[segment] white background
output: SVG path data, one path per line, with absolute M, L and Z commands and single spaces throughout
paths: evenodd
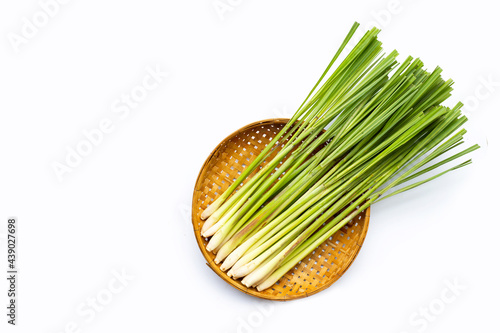
M 6 219 L 13 215 L 19 217 L 19 319 L 17 328 L 6 325 L 6 279 L 0 283 L 0 332 L 269 332 L 278 330 L 360 332 L 442 332 L 499 331 L 500 289 L 498 195 L 500 64 L 498 5 L 493 1 L 414 0 L 312 1 L 202 0 L 192 1 L 120 1 L 74 0 L 60 6 L 58 12 L 16 51 L 8 36 L 21 35 L 25 17 L 31 21 L 41 7 L 35 0 L 1 2 L 0 7 L 0 220 L 1 266 L 4 272 Z M 366 27 L 375 23 L 384 28 L 381 37 L 386 50 L 397 48 L 403 58 L 410 54 L 422 58 L 430 70 L 437 65 L 444 67 L 444 76 L 456 80 L 454 96 L 448 104 L 467 99 L 468 143 L 480 143 L 484 148 L 473 155 L 474 165 L 373 207 L 369 233 L 359 256 L 344 277 L 327 290 L 306 299 L 284 303 L 265 302 L 240 293 L 221 280 L 207 267 L 195 241 L 190 221 L 191 196 L 197 173 L 209 153 L 224 137 L 249 122 L 291 115 L 319 76 L 355 19 Z M 113 120 L 114 128 L 60 183 L 53 169 L 53 162 L 64 163 L 68 147 L 74 148 L 85 138 L 81 131 L 95 129 L 103 118 Z M 126 118 L 113 112 L 113 103 L 142 83 L 148 67 L 170 73 Z M 97 296 L 109 296 L 108 283 L 118 286 L 112 274 L 123 271 L 134 278 L 92 317 L 87 303 Z M 442 293 L 450 297 L 446 280 L 467 287 L 440 310 Z M 423 322 L 417 311 L 433 305 L 440 313 Z M 232 10 L 219 14 L 213 4 L 229 4 Z M 86 316 L 76 312 L 87 308 Z M 496 83 L 485 87 L 486 80 Z

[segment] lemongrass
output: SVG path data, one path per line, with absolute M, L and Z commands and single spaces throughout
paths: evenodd
M 468 120 L 460 114 L 461 102 L 451 109 L 441 105 L 451 95 L 453 80 L 442 80 L 440 67 L 431 72 L 424 71 L 422 60 L 409 57 L 401 64 L 396 62 L 397 52 L 393 51 L 386 56 L 380 56 L 382 48 L 377 36 L 380 30 L 374 29 L 367 32 L 346 57 L 327 78 L 328 73 L 359 25 L 355 24 L 320 78 L 292 118 L 228 189 L 201 214 L 203 219 L 209 217 L 202 229 L 202 234 L 207 237 L 212 236 L 206 249 L 217 254 L 215 260 L 230 277 L 241 278 L 244 285 L 262 290 L 271 286 L 293 266 L 360 212 L 375 203 L 426 183 L 470 163 L 466 161 L 428 178 L 402 187 L 402 185 L 478 149 L 475 145 L 440 161 L 435 160 L 462 144 L 465 131 L 459 128 Z M 251 179 L 246 179 L 256 168 L 260 168 Z M 266 165 L 259 167 L 264 160 Z M 279 152 L 270 157 L 279 148 Z

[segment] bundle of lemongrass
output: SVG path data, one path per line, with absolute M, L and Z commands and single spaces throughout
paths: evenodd
M 450 95 L 452 80 L 442 80 L 440 67 L 427 73 L 421 61 L 410 57 L 400 64 L 396 62 L 397 51 L 381 56 L 382 48 L 377 36 L 380 30 L 374 28 L 366 33 L 335 70 L 331 68 L 359 26 L 356 22 L 323 74 L 298 110 L 284 127 L 229 188 L 203 212 L 202 219 L 209 219 L 203 224 L 202 233 L 203 237 L 211 237 L 206 249 L 216 253 L 216 263 L 222 262 L 221 269 L 234 278 L 243 278 L 242 284 L 262 290 L 270 287 L 307 255 L 362 211 L 374 203 L 425 183 L 451 171 L 469 164 L 469 160 L 423 180 L 407 183 L 480 147 L 475 145 L 439 161 L 437 158 L 463 143 L 464 129 L 460 129 L 467 119 L 461 115 L 461 102 L 451 109 L 441 105 Z M 273 159 L 267 161 L 272 151 L 281 148 Z M 252 178 L 247 180 L 248 175 L 257 168 L 261 168 Z

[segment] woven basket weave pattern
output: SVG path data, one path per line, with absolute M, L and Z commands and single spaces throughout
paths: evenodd
M 200 172 L 195 187 L 192 205 L 192 220 L 195 234 L 198 244 L 210 267 L 222 278 L 234 287 L 250 295 L 266 299 L 283 301 L 306 297 L 327 288 L 339 278 L 345 272 L 357 255 L 365 238 L 368 227 L 369 215 L 369 209 L 365 210 L 321 245 L 287 273 L 272 287 L 260 292 L 253 288 L 247 288 L 238 280 L 234 280 L 226 275 L 214 262 L 215 254 L 205 251 L 208 240 L 201 236 L 200 232 L 203 222 L 200 218 L 202 211 L 231 185 L 238 177 L 244 168 L 248 166 L 283 127 L 289 119 L 271 119 L 247 125 L 234 133 L 221 142 L 207 159 Z M 258 171 L 254 171 L 246 180 L 250 178 Z

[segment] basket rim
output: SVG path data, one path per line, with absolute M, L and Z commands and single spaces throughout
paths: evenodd
M 211 152 L 203 164 L 198 174 L 193 192 L 191 216 L 193 229 L 198 246 L 206 261 L 207 266 L 211 268 L 215 273 L 234 288 L 245 293 L 245 294 L 263 299 L 278 301 L 288 301 L 308 297 L 326 289 L 339 279 L 350 267 L 357 256 L 365 240 L 369 225 L 370 215 L 370 206 L 365 211 L 364 227 L 352 255 L 348 259 L 348 263 L 341 273 L 332 277 L 322 286 L 312 291 L 293 295 L 286 294 L 280 297 L 262 293 L 253 288 L 246 287 L 237 281 L 227 276 L 209 256 L 207 250 L 202 242 L 202 238 L 199 234 L 199 229 L 196 224 L 196 212 L 197 204 L 195 201 L 196 196 L 199 191 L 200 180 L 207 166 L 218 152 L 221 147 L 223 147 L 228 140 L 249 129 L 260 125 L 277 124 L 281 125 L 285 124 L 290 120 L 287 118 L 270 118 L 245 125 L 224 138 Z

